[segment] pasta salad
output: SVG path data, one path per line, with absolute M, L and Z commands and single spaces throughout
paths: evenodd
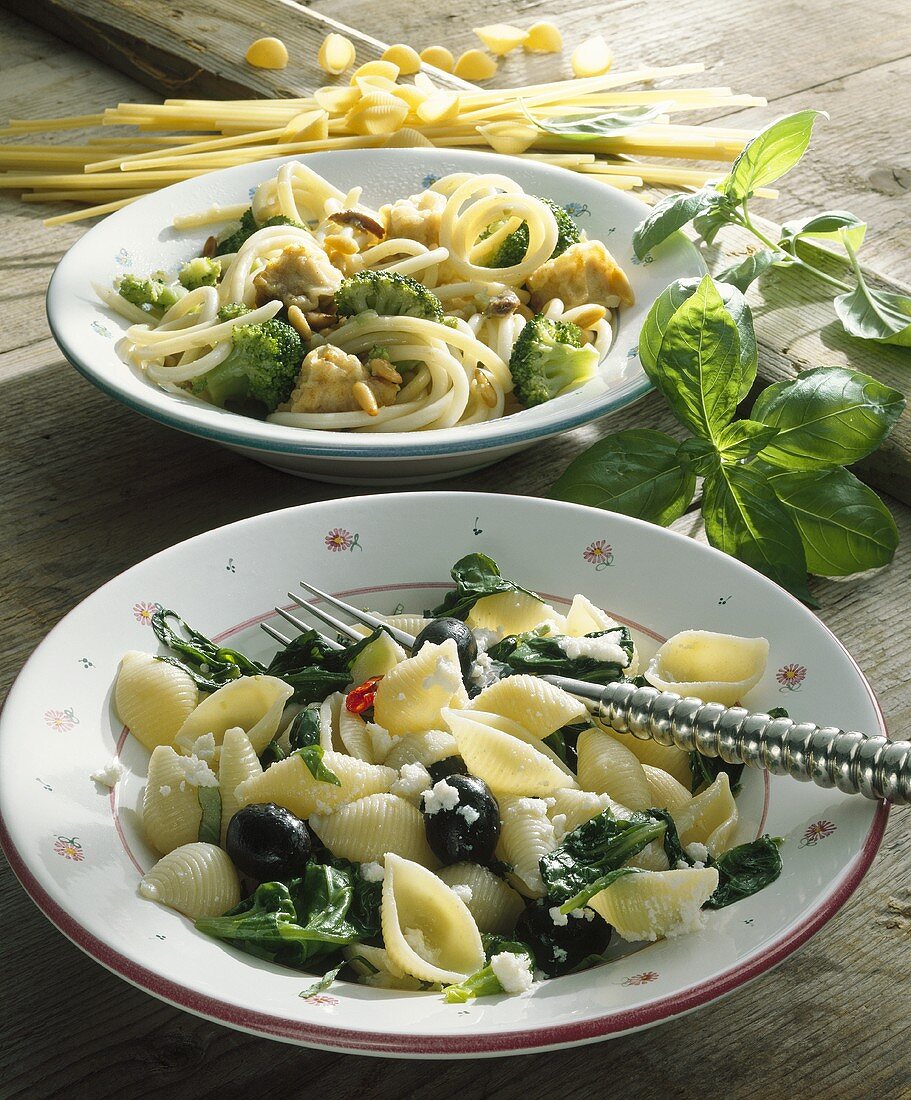
M 265 665 L 211 641 L 166 609 L 156 611 L 152 625 L 166 652 L 125 654 L 113 692 L 118 717 L 150 753 L 140 817 L 145 837 L 161 858 L 140 880 L 139 894 L 191 917 L 198 930 L 262 959 L 323 976 L 324 985 L 338 976 L 381 988 L 436 991 L 451 1003 L 489 994 L 526 992 L 536 981 L 602 965 L 612 937 L 638 943 L 701 929 L 705 909 L 726 906 L 772 882 L 781 870 L 776 840 L 766 837 L 736 846 L 738 767 L 619 734 L 592 718 L 580 700 L 539 677 L 552 672 L 601 684 L 628 678 L 713 701 L 733 702 L 760 680 L 769 650 L 766 640 L 687 630 L 664 643 L 644 670 L 631 631 L 578 593 L 565 614 L 502 575 L 490 557 L 471 553 L 453 566 L 454 589 L 430 612 L 383 617 L 417 639 L 409 654 L 381 627 L 346 645 L 307 630 Z
M 440 429 L 483 422 L 551 400 L 594 379 L 611 343 L 613 311 L 634 302 L 629 280 L 601 241 L 588 239 L 564 207 L 529 194 L 504 175 L 460 173 L 438 179 L 421 192 L 372 209 L 362 203 L 360 186 L 344 193 L 302 163 L 290 161 L 257 188 L 250 204 L 177 216 L 174 225 L 181 230 L 218 223 L 229 226 L 175 274 L 124 275 L 112 286 L 95 288 L 104 302 L 132 323 L 120 348 L 128 363 L 152 383 L 172 393 L 287 426 L 331 431 L 394 432 Z

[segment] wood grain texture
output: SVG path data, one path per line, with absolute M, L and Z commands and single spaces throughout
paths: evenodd
M 0 990 L 5 1026 L 0 1046 L 0 1096 L 7 1097 L 109 1097 L 410 1096 L 429 1089 L 441 1097 L 529 1100 L 589 1098 L 594 1091 L 636 1100 L 755 1099 L 848 1100 L 876 1096 L 911 1099 L 911 1062 L 906 1043 L 911 903 L 907 874 L 911 853 L 911 809 L 894 810 L 878 860 L 846 908 L 795 957 L 724 1001 L 658 1029 L 590 1047 L 513 1059 L 427 1064 L 314 1052 L 246 1036 L 179 1012 L 111 976 L 42 920 L 4 863 L 0 873 L 0 927 L 4 928 Z M 2 694 L 37 642 L 73 605 L 110 577 L 159 549 L 209 528 L 271 509 L 344 495 L 345 490 L 289 477 L 145 420 L 106 399 L 68 367 L 48 336 L 42 294 L 52 267 L 81 230 L 41 231 L 37 212 L 4 197 L 0 202 L 0 464 L 0 537 Z M 468 45 L 475 23 L 554 17 L 577 38 L 599 26 L 616 44 L 619 61 L 666 59 L 669 40 L 678 56 L 723 55 L 725 80 L 766 93 L 774 80 L 784 96 L 844 80 L 838 101 L 857 121 L 835 143 L 822 131 L 817 144 L 828 167 L 814 184 L 813 205 L 844 206 L 844 177 L 849 176 L 877 207 L 867 255 L 907 279 L 911 266 L 879 233 L 883 209 L 905 209 L 906 197 L 862 190 L 869 162 L 891 163 L 907 143 L 896 127 L 908 106 L 897 101 L 890 66 L 899 49 L 908 53 L 902 4 L 873 2 L 859 19 L 843 8 L 851 34 L 824 36 L 831 8 L 817 3 L 670 4 L 654 0 L 604 5 L 476 2 L 427 9 L 397 0 L 382 6 L 383 33 L 390 39 Z M 824 621 L 842 637 L 869 677 L 895 735 L 911 730 L 906 617 L 911 598 L 911 508 L 892 506 L 904 539 L 893 567 L 864 580 L 812 582 Z M 0 101 L 11 114 L 89 112 L 118 99 L 148 98 L 140 85 L 11 17 L 0 20 Z M 572 458 L 605 432 L 632 425 L 674 431 L 666 409 L 655 396 L 599 425 L 583 428 L 478 474 L 439 487 L 539 496 Z M 824 302 L 797 328 L 761 297 L 757 301 L 765 370 L 790 370 L 787 352 L 796 338 L 809 365 L 821 361 L 811 328 L 824 320 Z M 375 3 L 320 1 L 319 10 L 376 32 Z M 786 216 L 800 216 L 810 205 L 788 191 Z M 758 17 L 774 44 L 764 51 L 750 29 Z M 525 58 L 508 58 L 502 74 L 515 83 Z M 686 516 L 677 529 L 701 538 L 698 520 Z M 867 110 L 876 111 L 880 130 L 860 127 Z M 538 73 L 554 60 L 537 58 Z

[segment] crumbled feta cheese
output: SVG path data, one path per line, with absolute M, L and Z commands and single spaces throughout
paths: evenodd
M 628 667 L 630 660 L 629 656 L 619 643 L 621 631 L 613 631 L 598 637 L 592 638 L 588 637 L 574 638 L 564 636 L 557 639 L 558 647 L 572 660 L 585 657 L 601 662 L 618 664 L 622 668 Z
M 693 842 L 685 846 L 685 850 L 688 856 L 693 860 L 704 865 L 708 861 L 709 853 L 707 848 L 704 844 L 697 842 Z
M 218 778 L 205 761 L 194 755 L 189 756 L 178 756 L 174 762 L 183 774 L 183 778 L 180 783 L 180 790 L 185 790 L 187 782 L 196 787 L 218 787 Z
M 446 779 L 442 779 L 433 785 L 431 789 L 424 792 L 423 797 L 423 804 L 424 812 L 429 815 L 435 814 L 441 810 L 453 810 L 459 804 L 459 792 L 457 788 L 447 783 Z
M 403 765 L 399 772 L 399 778 L 391 784 L 390 793 L 419 804 L 423 792 L 428 791 L 433 785 L 427 768 L 423 764 L 415 762 Z
M 558 927 L 562 927 L 568 925 L 568 916 L 562 913 L 560 906 L 554 906 L 549 909 L 549 915 L 553 924 Z
M 519 796 L 509 801 L 506 807 L 504 816 L 511 816 L 530 813 L 546 817 L 547 813 L 547 804 L 544 799 L 526 796 Z
M 497 682 L 500 678 L 498 671 L 488 654 L 479 650 L 479 654 L 472 667 L 469 677 L 470 682 L 472 686 L 482 690 Z
M 366 882 L 378 882 L 383 881 L 385 874 L 384 868 L 379 862 L 361 863 L 360 870 L 361 875 Z
M 159 792 L 162 797 L 166 797 L 170 796 L 172 789 L 169 785 L 163 785 L 159 787 Z
M 568 952 L 562 948 L 554 945 L 551 950 L 556 961 L 561 962 L 565 962 L 568 957 Z
M 394 737 L 383 727 L 374 722 L 367 722 L 367 729 L 375 759 L 378 763 L 388 756 L 399 737 Z
M 491 956 L 490 965 L 495 976 L 506 993 L 515 994 L 528 992 L 532 987 L 534 980 L 528 957 L 524 955 L 519 955 L 513 952 L 505 951 Z
M 464 904 L 468 905 L 472 901 L 473 893 L 471 886 L 467 884 L 458 884 L 450 887 L 453 893 L 460 898 Z
M 484 628 L 479 627 L 471 629 L 477 644 L 479 655 L 487 652 L 487 650 L 497 643 L 499 639 L 499 635 L 494 631 Z
M 478 811 L 469 805 L 461 805 L 456 809 L 456 813 L 463 817 L 468 825 L 474 824 L 478 819 L 480 815 Z
M 434 671 L 423 680 L 421 686 L 422 691 L 428 692 L 438 687 L 449 693 L 455 692 L 461 685 L 461 669 L 458 663 L 449 653 L 443 652 L 442 646 Z M 451 649 L 453 653 L 457 652 L 453 642 Z
M 331 815 L 334 811 L 334 806 L 325 803 L 321 801 L 317 801 L 315 804 L 315 816 L 326 816 Z
M 570 911 L 569 916 L 575 919 L 584 919 L 589 922 L 593 919 L 595 914 L 593 910 L 583 907 Z
M 560 844 L 569 831 L 566 826 L 567 819 L 565 814 L 555 814 L 552 819 L 555 839 L 558 844 Z
M 421 929 L 417 928 L 405 928 L 403 931 L 403 936 L 406 942 L 412 949 L 417 954 L 423 959 L 432 963 L 435 961 L 435 953 L 426 942 L 424 935 Z
M 113 789 L 123 772 L 123 768 L 116 759 L 112 759 L 102 768 L 91 774 L 90 778 L 95 782 L 102 786 Z
M 208 733 L 199 737 L 192 743 L 191 750 L 191 755 L 195 756 L 202 760 L 210 761 L 214 758 L 216 751 L 216 746 L 214 734 Z

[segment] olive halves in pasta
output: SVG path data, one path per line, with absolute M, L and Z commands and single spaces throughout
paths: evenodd
M 560 914 L 558 903 L 548 897 L 528 904 L 516 923 L 514 938 L 528 945 L 533 953 L 538 967 L 549 977 L 561 976 L 570 972 L 588 959 L 591 966 L 592 958 L 602 955 L 609 945 L 613 929 L 601 916 L 590 909 L 577 910 L 569 915 Z
M 232 816 L 227 830 L 225 847 L 236 867 L 243 873 L 260 882 L 285 881 L 302 875 L 311 855 L 312 841 L 306 823 L 288 810 L 273 803 L 247 805 Z
M 426 643 L 441 644 L 451 638 L 455 641 L 463 677 L 467 677 L 478 654 L 477 641 L 471 629 L 459 619 L 442 617 L 430 621 L 417 636 L 411 653 L 415 656 Z
M 427 839 L 431 849 L 444 865 L 461 862 L 487 863 L 493 856 L 500 833 L 500 816 L 498 804 L 485 783 L 474 775 L 450 774 L 447 778 L 441 779 L 428 791 L 424 792 L 422 806 Z

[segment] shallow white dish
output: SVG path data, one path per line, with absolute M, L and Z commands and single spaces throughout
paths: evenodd
M 833 916 L 857 886 L 875 854 L 887 819 L 886 805 L 747 770 L 738 802 L 742 819 L 737 842 L 765 832 L 784 837 L 782 878 L 764 892 L 708 916 L 704 932 L 627 951 L 604 967 L 537 985 L 532 994 L 447 1006 L 438 995 L 383 991 L 337 981 L 327 993 L 305 1000 L 298 996 L 314 979 L 252 958 L 200 934 L 181 915 L 138 897 L 137 880 L 156 858 L 141 837 L 137 819 L 148 756 L 114 719 L 110 691 L 122 653 L 131 649 L 156 650 L 148 618 L 157 603 L 178 611 L 196 628 L 263 658 L 275 650 L 258 625 L 297 577 L 381 611 L 424 607 L 439 600 L 455 558 L 478 549 L 496 558 L 504 573 L 558 601 L 580 591 L 631 624 L 646 656 L 659 639 L 691 626 L 767 637 L 772 644 L 767 674 L 744 702 L 758 709 L 785 705 L 794 717 L 877 733 L 885 730 L 876 700 L 853 659 L 815 616 L 771 582 L 736 561 L 691 540 L 626 517 L 562 503 L 499 495 L 415 493 L 326 502 L 255 517 L 188 540 L 126 571 L 85 600 L 53 630 L 20 673 L 0 717 L 0 839 L 12 867 L 35 902 L 66 936 L 109 969 L 165 1001 L 230 1026 L 285 1041 L 355 1052 L 425 1057 L 517 1053 L 585 1042 L 647 1027 L 710 1002 L 782 961 Z M 127 771 L 112 794 L 89 779 L 116 754 Z
M 703 274 L 704 266 L 692 245 L 678 234 L 643 263 L 632 252 L 632 232 L 649 209 L 639 199 L 581 175 L 552 166 L 484 153 L 423 149 L 325 152 L 299 158 L 342 189 L 361 184 L 367 204 L 377 204 L 420 191 L 434 179 L 456 171 L 493 172 L 511 176 L 528 192 L 553 199 L 569 208 L 589 237 L 603 240 L 630 277 L 637 304 L 620 312 L 613 345 L 601 366 L 601 378 L 574 392 L 537 407 L 483 424 L 427 432 L 364 434 L 306 430 L 261 422 L 166 393 L 135 373 L 119 358 L 115 346 L 128 324 L 95 298 L 91 283 L 107 285 L 126 272 L 171 271 L 200 250 L 212 227 L 178 233 L 170 227 L 175 214 L 245 201 L 259 182 L 274 175 L 284 160 L 278 159 L 214 172 L 145 197 L 103 220 L 76 243 L 59 264 L 48 287 L 47 310 L 51 332 L 67 359 L 93 384 L 130 408 L 174 428 L 221 443 L 272 466 L 315 479 L 364 485 L 418 482 L 464 473 L 491 463 L 547 437 L 600 418 L 636 401 L 651 388 L 636 355 L 638 332 L 653 301 L 673 279 Z

